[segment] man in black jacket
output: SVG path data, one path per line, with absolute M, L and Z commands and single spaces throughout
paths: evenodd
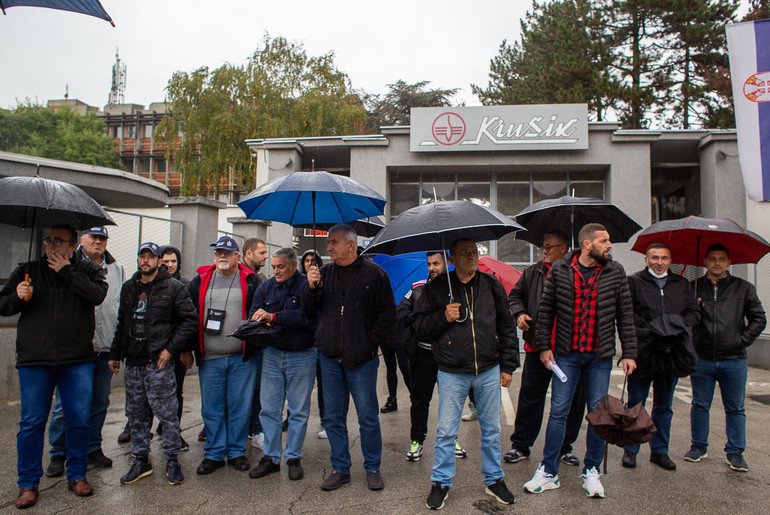
M 0 292 L 0 315 L 9 316 L 20 313 L 17 330 L 16 350 L 21 402 L 21 418 L 17 441 L 17 462 L 19 495 L 15 502 L 16 508 L 26 508 L 36 503 L 40 478 L 43 474 L 42 457 L 45 430 L 55 387 L 59 390 L 65 420 L 68 488 L 81 496 L 92 495 L 93 489 L 86 479 L 95 355 L 92 342 L 95 328 L 94 308 L 103 302 L 108 290 L 105 271 L 99 265 L 76 257 L 77 235 L 75 229 L 67 225 L 56 225 L 51 228 L 44 240 L 45 254 L 42 258 L 20 266 L 13 272 Z
M 745 391 L 748 373 L 746 348 L 754 342 L 766 326 L 766 316 L 754 286 L 745 280 L 732 276 L 728 271 L 730 261 L 728 247 L 716 243 L 707 249 L 705 260 L 707 274 L 694 283 L 700 306 L 701 319 L 694 332 L 693 338 L 698 358 L 697 369 L 691 376 L 693 399 L 691 409 L 691 448 L 685 455 L 685 461 L 696 462 L 708 457 L 709 413 L 716 383 L 719 383 L 726 421 L 727 442 L 725 448 L 727 462 L 733 471 L 748 472 L 748 467 L 742 454 L 746 446 Z
M 519 365 L 517 336 L 502 284 L 492 276 L 478 271 L 478 251 L 474 240 L 463 238 L 455 241 L 450 245 L 450 260 L 456 269 L 429 282 L 415 305 L 414 325 L 418 338 L 430 341 L 434 358 L 438 366 L 439 414 L 431 479 L 432 487 L 425 505 L 431 509 L 442 509 L 455 473 L 455 444 L 462 415 L 462 408 L 469 391 L 473 389 L 481 432 L 482 475 L 484 476 L 485 492 L 503 504 L 511 504 L 516 500 L 503 482 L 504 473 L 500 465 L 501 454 L 500 431 L 501 386 L 509 387 L 512 373 Z
M 609 234 L 603 225 L 592 223 L 581 228 L 578 238 L 579 248 L 553 264 L 546 280 L 538 316 L 535 342 L 544 366 L 552 371 L 555 363 L 566 376 L 564 380 L 552 381 L 551 409 L 547 428 L 542 461 L 533 478 L 524 485 L 525 492 L 539 493 L 560 487 L 558 476 L 560 450 L 564 439 L 566 419 L 577 383 L 582 376 L 585 382 L 588 411 L 592 411 L 608 392 L 612 360 L 615 350 L 616 327 L 621 341 L 623 370 L 628 375 L 635 369 L 636 337 L 633 321 L 633 308 L 626 275 L 622 266 L 610 258 L 611 245 Z M 604 443 L 589 425 L 586 436 L 586 452 L 583 470 L 583 486 L 588 496 L 600 498 L 605 496 L 598 469 L 603 457 Z M 555 332 L 555 341 L 551 343 L 551 334 Z
M 546 277 L 553 263 L 564 257 L 569 249 L 566 235 L 561 231 L 552 231 L 544 235 L 542 248 L 543 254 L 542 260 L 526 268 L 509 295 L 508 301 L 514 320 L 523 333 L 525 357 L 517 406 L 514 430 L 510 437 L 512 444 L 511 450 L 505 453 L 503 460 L 509 463 L 515 463 L 529 458 L 531 448 L 538 436 L 542 423 L 546 397 L 553 373 L 542 364 L 535 343 L 535 328 L 543 289 Z M 579 381 L 567 419 L 565 439 L 560 452 L 561 462 L 573 466 L 579 465 L 579 460 L 572 452 L 572 445 L 578 437 L 585 410 L 585 389 L 583 381 Z
M 314 265 L 307 271 L 308 286 L 301 296 L 301 306 L 306 315 L 316 318 L 318 325 L 315 334 L 316 346 L 319 352 L 324 386 L 324 424 L 331 448 L 332 472 L 321 485 L 322 490 L 334 490 L 349 482 L 351 463 L 348 442 L 346 399 L 352 395 L 358 417 L 362 452 L 369 490 L 381 490 L 385 485 L 380 470 L 382 443 L 376 387 L 379 361 L 378 347 L 393 338 L 393 331 L 397 324 L 395 302 L 387 274 L 369 259 L 358 256 L 356 250 L 356 233 L 349 225 L 341 224 L 329 229 L 327 250 L 332 262 L 319 269 Z
M 154 242 L 140 244 L 137 261 L 139 270 L 122 286 L 117 326 L 111 348 L 109 367 L 118 374 L 121 360 L 127 361 L 124 376 L 132 451 L 135 460 L 130 469 L 119 481 L 123 484 L 131 484 L 151 474 L 153 470 L 149 460 L 152 414 L 163 424 L 163 450 L 167 457 L 166 475 L 171 485 L 181 484 L 184 480 L 177 458 L 181 448 L 179 420 L 177 411 L 176 382 L 172 358 L 187 350 L 196 328 L 197 316 L 189 294 L 182 283 L 172 278 L 165 267 L 160 267 L 161 250 Z
M 658 340 L 651 331 L 650 324 L 663 316 L 680 316 L 686 327 L 693 328 L 700 319 L 697 303 L 687 280 L 678 275 L 669 273 L 672 258 L 670 248 L 664 243 L 653 243 L 648 247 L 645 257 L 646 268 L 628 278 L 634 309 L 634 319 L 638 341 Z M 651 462 L 667 470 L 676 470 L 676 465 L 667 454 L 671 427 L 673 397 L 678 378 L 671 370 L 653 372 L 648 365 L 657 351 L 656 345 L 662 345 L 653 341 L 642 350 L 640 345 L 637 362 L 639 368 L 628 379 L 628 405 L 632 407 L 642 402 L 644 406 L 652 384 L 654 393 L 651 417 L 657 429 L 650 442 Z M 640 445 L 625 445 L 622 465 L 627 468 L 635 468 Z

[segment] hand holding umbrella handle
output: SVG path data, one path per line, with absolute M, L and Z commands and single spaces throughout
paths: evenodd
M 28 284 L 26 286 L 28 290 L 28 293 L 21 299 L 26 302 L 30 301 L 32 297 L 33 293 L 33 287 L 31 284 L 31 278 L 29 274 L 27 273 L 24 278 L 24 282 Z

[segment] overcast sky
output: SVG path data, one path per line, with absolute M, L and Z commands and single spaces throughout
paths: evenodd
M 336 65 L 349 76 L 354 87 L 372 93 L 384 93 L 387 84 L 402 79 L 410 83 L 429 79 L 433 87 L 462 89 L 454 100 L 480 105 L 470 89 L 470 83 L 487 85 L 490 59 L 497 54 L 502 39 L 517 40 L 521 18 L 532 4 L 525 0 L 445 1 L 393 0 L 387 2 L 295 0 L 291 1 L 221 0 L 217 2 L 194 0 L 100 0 L 117 27 L 97 18 L 54 10 L 26 7 L 9 8 L 0 20 L 0 107 L 9 108 L 28 98 L 40 102 L 63 98 L 68 84 L 70 97 L 101 108 L 107 103 L 116 48 L 127 67 L 125 102 L 145 105 L 164 100 L 167 82 L 175 70 L 191 71 L 205 65 L 215 69 L 226 62 L 242 64 L 259 45 L 265 33 L 302 43 L 310 56 L 334 51 Z

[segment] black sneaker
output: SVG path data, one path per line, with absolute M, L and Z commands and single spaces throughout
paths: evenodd
M 495 498 L 498 503 L 507 505 L 515 503 L 515 497 L 506 486 L 503 479 L 499 479 L 499 480 L 485 487 L 485 493 Z
M 94 465 L 98 468 L 107 468 L 112 467 L 113 463 L 111 459 L 104 455 L 103 450 L 99 449 L 88 454 L 88 463 Z
M 443 508 L 446 500 L 448 497 L 449 487 L 441 487 L 440 483 L 434 482 L 432 485 L 431 490 L 426 502 L 426 507 L 433 510 L 439 510 Z
M 198 475 L 207 475 L 212 473 L 225 465 L 225 460 L 214 460 L 205 458 L 200 464 L 196 471 Z
M 189 451 L 190 447 L 187 441 L 183 438 L 182 438 L 180 434 L 181 446 L 180 450 L 183 451 Z
M 748 467 L 746 462 L 741 454 L 734 453 L 730 453 L 726 455 L 726 460 L 732 470 L 740 472 L 748 472 Z
M 300 458 L 295 458 L 287 460 L 288 470 L 288 476 L 290 480 L 301 480 L 304 476 L 304 472 L 302 467 Z
M 130 429 L 128 423 L 126 423 L 123 430 L 119 435 L 117 439 L 118 443 L 129 443 L 131 440 L 131 436 Z
M 516 463 L 520 461 L 528 459 L 529 455 L 525 454 L 521 451 L 515 447 L 512 447 L 512 449 L 503 455 L 503 460 L 507 463 Z
M 624 468 L 636 468 L 636 453 L 629 451 L 625 450 L 622 459 L 622 463 L 621 463 Z
M 169 484 L 174 485 L 182 484 L 184 481 L 184 477 L 181 471 L 181 467 L 176 459 L 170 459 L 167 463 L 166 472 L 166 476 L 168 480 Z
M 123 484 L 132 484 L 140 479 L 150 475 L 154 472 L 150 461 L 144 462 L 137 458 L 132 465 L 128 473 L 121 477 L 120 482 Z
M 663 453 L 652 453 L 650 457 L 650 462 L 655 464 L 666 470 L 676 470 L 676 465 L 670 458 L 667 454 Z
M 45 473 L 46 477 L 59 477 L 63 475 L 65 467 L 65 463 L 66 459 L 65 456 L 55 455 L 51 457 L 50 462 L 47 468 Z
M 690 450 L 685 454 L 684 459 L 690 462 L 698 462 L 708 457 L 707 449 L 696 445 L 692 445 Z
M 386 402 L 384 406 L 380 410 L 381 413 L 389 413 L 398 410 L 397 401 L 396 397 L 388 397 Z
M 275 464 L 269 456 L 263 456 L 260 461 L 257 467 L 249 472 L 249 477 L 253 479 L 260 478 L 268 475 L 268 474 L 280 471 L 280 464 Z
M 351 478 L 349 474 L 343 474 L 336 471 L 332 471 L 331 475 L 320 485 L 321 489 L 325 491 L 330 491 L 335 490 L 339 488 L 345 484 L 350 483 Z
M 580 464 L 580 460 L 571 452 L 567 452 L 561 455 L 561 462 L 567 465 L 572 466 L 577 466 Z
M 385 485 L 384 479 L 379 471 L 371 471 L 367 473 L 367 485 L 369 490 L 378 491 L 384 489 Z
M 198 435 L 198 440 L 201 441 L 205 441 L 207 438 L 205 428 L 201 430 Z
M 238 471 L 247 471 L 250 467 L 249 461 L 245 455 L 243 455 L 232 459 L 228 459 L 227 463 L 231 466 Z

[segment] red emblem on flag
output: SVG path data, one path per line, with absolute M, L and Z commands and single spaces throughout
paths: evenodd
M 745 82 L 743 88 L 743 92 L 746 98 L 751 101 L 757 103 L 770 101 L 770 72 L 760 72 L 749 77 Z
M 465 134 L 466 126 L 463 118 L 456 114 L 450 112 L 439 115 L 434 121 L 432 127 L 432 134 L 436 142 L 449 146 L 454 145 L 461 141 Z

